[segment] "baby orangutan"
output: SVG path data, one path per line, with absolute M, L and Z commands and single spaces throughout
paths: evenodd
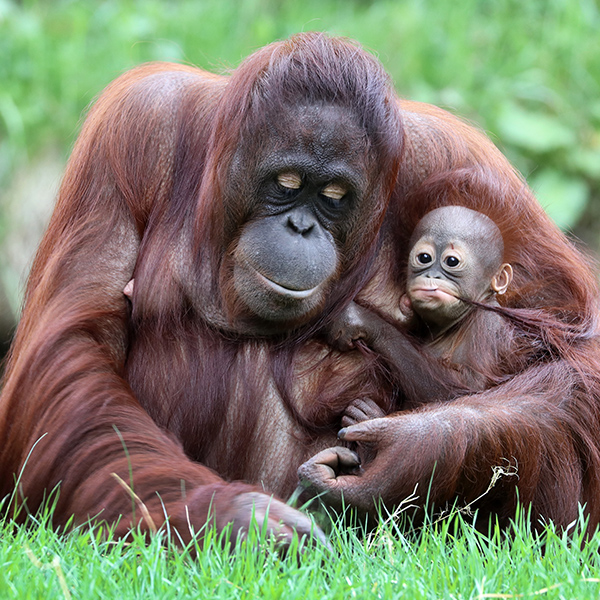
M 433 210 L 418 223 L 411 240 L 407 274 L 406 294 L 400 299 L 403 311 L 409 315 L 407 331 L 401 331 L 373 312 L 354 303 L 350 304 L 343 315 L 330 327 L 328 334 L 330 343 L 341 350 L 351 349 L 359 339 L 386 361 L 403 398 L 404 406 L 416 406 L 429 402 L 447 400 L 459 394 L 480 391 L 492 385 L 509 363 L 513 337 L 511 325 L 499 313 L 484 308 L 498 306 L 496 296 L 505 292 L 512 279 L 512 266 L 503 262 L 504 245 L 500 231 L 494 222 L 483 214 L 461 206 L 448 206 Z M 347 410 L 342 422 L 344 427 L 363 420 L 383 416 L 381 409 L 369 400 L 357 400 Z

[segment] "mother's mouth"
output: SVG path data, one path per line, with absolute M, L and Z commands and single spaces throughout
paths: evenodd
M 308 298 L 316 292 L 320 286 L 320 284 L 312 288 L 305 290 L 292 289 L 284 286 L 270 279 L 254 269 L 257 276 L 261 282 L 279 294 L 284 295 L 291 298 L 300 299 Z

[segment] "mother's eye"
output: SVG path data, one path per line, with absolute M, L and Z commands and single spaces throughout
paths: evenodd
M 300 189 L 302 185 L 302 181 L 301 176 L 294 172 L 286 172 L 278 175 L 277 178 L 277 183 L 284 188 L 292 190 Z
M 336 203 L 340 201 L 346 195 L 348 191 L 346 187 L 336 183 L 331 183 L 321 190 L 321 195 L 327 199 Z

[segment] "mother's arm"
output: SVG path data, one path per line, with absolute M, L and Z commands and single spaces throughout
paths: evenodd
M 148 65 L 122 76 L 105 91 L 88 117 L 68 165 L 55 210 L 30 275 L 23 314 L 7 368 L 0 405 L 0 497 L 13 497 L 11 508 L 20 519 L 37 510 L 56 487 L 59 495 L 53 517 L 55 524 L 65 526 L 73 515 L 76 523 L 91 517 L 113 524 L 120 520 L 116 533 L 123 534 L 136 523 L 147 529 L 161 526 L 167 519 L 184 540 L 211 520 L 221 529 L 232 521 L 234 534 L 248 526 L 253 515 L 289 542 L 294 526 L 301 534 L 311 531 L 309 519 L 254 487 L 239 483 L 227 483 L 209 469 L 190 460 L 176 441 L 157 426 L 139 404 L 123 376 L 128 344 L 128 309 L 123 289 L 131 277 L 148 222 L 162 211 L 177 177 L 176 163 L 181 134 L 207 136 L 207 121 L 220 85 L 218 78 L 195 69 L 174 65 Z M 196 177 L 202 173 L 199 155 Z
M 408 241 L 413 227 L 426 212 L 443 204 L 462 204 L 491 216 L 503 233 L 506 260 L 514 266 L 515 277 L 504 299 L 507 306 L 540 309 L 557 324 L 547 332 L 559 338 L 568 331 L 573 343 L 564 336 L 554 357 L 544 364 L 535 364 L 492 390 L 347 427 L 339 436 L 368 450 L 364 456 L 375 457 L 356 471 L 356 456 L 343 447 L 322 451 L 299 468 L 300 479 L 314 492 L 321 492 L 329 503 L 340 504 L 343 495 L 346 502 L 372 513 L 379 497 L 389 508 L 399 503 L 418 486 L 419 502 L 440 507 L 457 499 L 464 505 L 484 495 L 476 504 L 480 509 L 508 517 L 513 515 L 517 497 L 533 508 L 533 516 L 540 515 L 565 525 L 577 516 L 578 503 L 586 504 L 592 527 L 600 521 L 600 377 L 600 350 L 597 333 L 599 296 L 597 280 L 581 254 L 554 225 L 510 164 L 484 135 L 441 109 L 413 102 L 400 101 L 406 129 L 406 145 L 397 188 L 384 227 L 393 256 L 359 296 L 377 308 L 380 288 L 386 290 L 385 297 L 400 300 L 403 285 L 385 274 L 399 272 L 408 252 Z M 505 475 L 488 491 L 494 473 L 503 469 L 518 476 Z M 415 191 L 428 178 L 432 177 L 431 194 Z
M 542 516 L 565 526 L 577 518 L 578 504 L 586 504 L 593 528 L 600 517 L 599 495 L 600 455 L 596 433 L 600 425 L 596 394 L 579 391 L 578 374 L 565 363 L 557 362 L 535 367 L 493 390 L 417 410 L 363 422 L 341 430 L 340 437 L 343 441 L 357 443 L 359 456 L 365 448 L 373 458 L 356 470 L 355 455 L 343 447 L 331 448 L 318 454 L 299 468 L 299 476 L 304 485 L 330 505 L 340 506 L 342 501 L 374 515 L 380 500 L 390 511 L 415 491 L 418 499 L 411 503 L 435 510 L 457 501 L 459 507 L 472 504 L 482 515 L 493 513 L 502 518 L 513 516 L 517 501 L 532 507 L 532 519 Z

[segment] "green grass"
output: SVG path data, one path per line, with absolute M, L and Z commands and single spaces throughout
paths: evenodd
M 309 548 L 300 556 L 294 550 L 285 558 L 279 557 L 271 545 L 258 533 L 248 541 L 224 550 L 216 536 L 210 534 L 204 549 L 194 545 L 181 551 L 170 543 L 166 534 L 160 533 L 148 540 L 136 533 L 129 543 L 104 537 L 99 529 L 83 528 L 66 535 L 56 534 L 43 520 L 25 529 L 6 522 L 0 525 L 0 598 L 145 598 L 277 598 L 309 600 L 359 598 L 405 598 L 413 600 L 429 598 L 597 598 L 600 594 L 600 534 L 585 542 L 578 524 L 567 536 L 547 527 L 541 535 L 533 535 L 524 525 L 516 527 L 509 537 L 496 531 L 485 537 L 460 520 L 439 522 L 408 538 L 388 523 L 368 537 L 360 537 L 352 530 L 336 527 L 330 535 L 331 552 L 322 547 Z M 257 535 L 262 549 L 257 550 Z

